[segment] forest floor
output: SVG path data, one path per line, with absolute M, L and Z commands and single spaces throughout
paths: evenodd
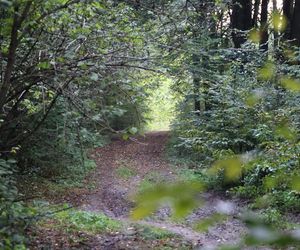
M 93 183 L 94 187 L 90 188 L 73 189 L 63 196 L 62 201 L 73 204 L 78 210 L 94 214 L 103 213 L 110 219 L 122 224 L 122 228 L 108 231 L 104 233 L 87 232 L 81 228 L 72 231 L 73 236 L 70 235 L 71 230 L 66 230 L 67 222 L 59 221 L 63 223 L 60 227 L 57 221 L 50 219 L 32 232 L 33 238 L 31 245 L 33 249 L 41 249 L 41 246 L 47 246 L 51 249 L 213 249 L 222 244 L 233 244 L 239 241 L 247 229 L 238 218 L 244 206 L 243 202 L 231 199 L 221 194 L 208 191 L 200 195 L 205 201 L 202 207 L 196 210 L 184 220 L 178 221 L 171 220 L 171 209 L 167 206 L 160 209 L 152 216 L 141 221 L 131 221 L 130 212 L 134 206 L 133 198 L 135 194 L 148 187 L 160 183 L 170 183 L 180 180 L 180 167 L 169 163 L 165 154 L 165 149 L 168 138 L 168 132 L 152 132 L 136 139 L 127 141 L 116 139 L 110 144 L 102 148 L 95 149 L 91 154 L 97 165 L 96 169 L 86 180 L 87 185 Z M 196 222 L 208 218 L 218 210 L 220 205 L 229 204 L 230 201 L 230 215 L 224 220 L 211 227 L 205 232 L 200 232 L 192 229 Z

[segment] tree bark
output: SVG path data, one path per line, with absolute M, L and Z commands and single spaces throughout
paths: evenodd
M 279 44 L 279 35 L 277 30 L 275 30 L 273 31 L 274 37 L 274 48 L 277 49 Z M 277 1 L 278 0 L 272 0 L 272 5 L 273 5 L 272 7 L 274 12 L 278 12 Z
M 293 2 L 295 1 L 291 0 L 284 0 L 283 3 L 283 14 L 286 18 L 287 22 L 287 26 L 285 31 L 284 33 L 284 37 L 286 40 L 291 39 L 291 25 L 293 14 L 294 5 Z
M 258 16 L 260 4 L 260 0 L 255 0 L 254 7 L 254 9 L 252 21 L 252 25 L 253 27 L 257 26 L 258 20 Z
M 260 48 L 264 51 L 268 51 L 268 37 L 269 39 L 268 30 L 268 26 L 267 22 L 268 20 L 268 8 L 269 0 L 262 0 L 261 11 L 261 33 Z
M 233 2 L 231 20 L 231 26 L 233 30 L 232 35 L 233 40 L 235 48 L 240 48 L 241 46 L 247 39 L 245 35 L 241 32 L 251 29 L 253 27 L 252 12 L 252 2 L 248 0 L 234 0 Z
M 200 81 L 199 74 L 196 69 L 197 68 L 199 67 L 200 62 L 200 58 L 199 56 L 194 54 L 192 57 L 193 69 L 193 79 L 194 97 L 194 110 L 198 116 L 199 115 L 200 115 L 201 106 L 199 92 L 200 94 Z
M 28 13 L 32 3 L 32 1 L 28 1 L 20 17 L 19 12 L 19 7 L 17 4 L 14 9 L 14 14 L 12 28 L 10 38 L 10 43 L 8 51 L 7 61 L 7 65 L 5 71 L 3 81 L 0 88 L 0 115 L 3 111 L 3 107 L 6 101 L 6 97 L 10 87 L 12 74 L 15 62 L 16 52 L 18 45 L 18 31 L 20 28 Z
M 291 39 L 295 39 L 296 40 L 292 43 L 295 44 L 293 45 L 300 46 L 300 0 L 295 0 L 295 2 L 293 16 L 291 24 Z

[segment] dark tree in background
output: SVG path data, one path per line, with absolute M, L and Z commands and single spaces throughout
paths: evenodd
M 300 0 L 295 0 L 295 2 L 292 19 L 291 24 L 291 39 L 295 39 L 294 45 L 300 46 Z
M 252 27 L 257 26 L 258 21 L 258 17 L 260 4 L 260 0 L 255 0 L 253 8 L 254 8 L 253 13 L 252 22 L 252 26 L 254 26 Z
M 262 0 L 261 9 L 261 35 L 260 46 L 263 51 L 267 51 L 268 49 L 268 41 L 269 37 L 268 32 L 268 22 L 267 24 L 268 18 L 268 8 L 269 0 Z
M 283 3 L 283 13 L 287 20 L 287 27 L 284 34 L 284 38 L 287 40 L 292 40 L 292 44 L 300 47 L 300 1 L 298 0 L 292 1 L 294 0 L 284 0 Z
M 269 206 L 288 203 L 284 211 L 299 210 L 300 200 L 294 207 L 289 202 L 298 202 L 300 189 L 292 195 L 292 179 L 300 173 L 299 163 L 300 147 L 299 136 L 293 137 L 300 129 L 300 76 L 299 59 L 292 53 L 300 48 L 300 0 L 94 0 L 0 0 L 0 229 L 0 249 L 16 249 L 11 247 L 3 248 L 5 242 L 14 242 L 15 223 L 11 224 L 19 216 L 21 221 L 28 216 L 16 211 L 14 202 L 19 196 L 17 189 L 12 188 L 12 179 L 20 180 L 23 175 L 42 177 L 60 184 L 79 177 L 83 179 L 87 175 L 90 148 L 103 146 L 114 133 L 126 140 L 140 132 L 144 131 L 150 109 L 147 105 L 151 90 L 155 89 L 167 79 L 176 109 L 172 133 L 179 156 L 187 153 L 190 158 L 195 157 L 191 170 L 204 176 L 207 168 L 217 161 L 227 157 L 237 166 L 235 158 L 247 152 L 256 155 L 260 158 L 250 166 L 245 166 L 234 183 L 223 182 L 223 171 L 216 171 L 221 174 L 215 181 L 210 177 L 204 179 L 221 188 L 238 187 L 234 192 L 257 198 L 273 197 Z M 275 27 L 273 9 L 279 17 L 279 25 L 283 14 L 287 20 L 287 27 L 284 31 Z M 264 182 L 275 183 L 274 187 L 264 187 Z M 275 202 L 275 195 L 281 198 Z
M 232 35 L 233 41 L 235 48 L 240 48 L 241 46 L 247 39 L 244 32 L 252 28 L 253 27 L 252 12 L 252 2 L 247 0 L 234 0 L 232 4 L 231 25 L 233 30 Z M 255 18 L 256 20 L 257 13 L 256 11 Z
M 291 31 L 291 22 L 293 14 L 293 0 L 284 0 L 283 3 L 283 15 L 286 17 L 287 21 L 287 25 L 284 36 L 286 40 L 287 39 L 290 39 Z

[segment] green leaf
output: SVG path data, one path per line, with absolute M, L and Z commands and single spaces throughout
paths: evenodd
M 140 220 L 148 216 L 155 211 L 158 207 L 158 205 L 153 203 L 151 205 L 151 203 L 149 204 L 145 204 L 137 206 L 131 213 L 131 218 L 134 220 Z
M 292 189 L 298 192 L 300 192 L 300 176 L 295 176 L 292 178 L 291 187 Z
M 188 215 L 193 209 L 197 207 L 197 202 L 193 199 L 188 198 L 190 197 L 183 197 L 179 199 L 174 201 L 174 217 L 177 218 L 182 218 Z
M 261 79 L 266 80 L 270 80 L 273 76 L 275 73 L 275 65 L 271 62 L 267 62 L 258 72 L 258 77 Z
M 261 39 L 261 34 L 259 30 L 257 29 L 252 29 L 249 33 L 248 38 L 249 40 L 255 43 L 259 43 Z
M 209 228 L 210 227 L 226 219 L 227 217 L 226 215 L 218 213 L 216 213 L 202 220 L 196 224 L 195 229 L 199 231 L 207 232 Z
M 287 89 L 293 91 L 300 91 L 300 81 L 298 80 L 293 79 L 289 77 L 282 77 L 281 80 L 282 85 Z
M 129 135 L 126 133 L 125 132 L 122 136 L 123 141 L 124 140 L 128 140 L 129 139 Z
M 258 89 L 253 91 L 248 95 L 247 94 L 246 100 L 247 101 L 245 101 L 248 106 L 252 107 L 256 105 L 260 100 L 262 100 L 265 94 L 263 90 Z
M 287 18 L 283 15 L 278 12 L 279 11 L 274 11 L 272 15 L 272 23 L 275 31 L 281 32 L 285 30 L 287 26 Z
M 98 74 L 94 73 L 92 73 L 90 77 L 90 79 L 94 81 L 98 81 L 99 77 L 98 78 Z
M 139 130 L 135 127 L 131 127 L 129 130 L 129 133 L 133 135 L 135 135 L 138 131 Z
M 244 164 L 242 160 L 241 156 L 237 155 L 226 159 L 220 160 L 214 163 L 212 167 L 209 171 L 210 173 L 215 174 L 221 170 L 224 170 L 225 172 L 225 177 L 229 180 L 234 180 L 239 179 L 242 173 L 242 165 Z
M 282 123 L 284 124 L 280 124 L 275 130 L 275 133 L 280 136 L 288 140 L 295 140 L 297 138 L 297 134 L 296 133 L 293 129 L 288 126 L 290 125 L 286 123 Z
M 196 182 L 184 183 L 180 182 L 173 184 L 163 184 L 157 185 L 140 193 L 136 198 L 137 206 L 132 212 L 131 217 L 134 219 L 141 219 L 149 215 L 157 209 L 161 205 L 165 203 L 170 204 L 172 207 L 174 212 L 173 216 L 178 218 L 179 217 L 184 217 L 194 209 L 200 205 L 199 199 L 196 199 L 196 195 L 203 190 L 203 186 L 200 182 Z
M 43 69 L 49 69 L 51 65 L 50 62 L 46 61 L 42 62 L 41 61 L 38 65 L 38 68 Z

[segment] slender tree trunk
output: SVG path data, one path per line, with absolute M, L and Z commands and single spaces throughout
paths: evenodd
M 293 4 L 293 0 L 283 0 L 283 15 L 286 17 L 287 21 L 287 26 L 284 35 L 284 37 L 286 40 L 291 39 L 291 25 L 293 13 L 294 6 Z
M 16 53 L 18 45 L 18 31 L 20 28 L 23 22 L 26 18 L 32 4 L 32 1 L 27 1 L 27 2 L 20 16 L 19 9 L 18 3 L 15 7 L 14 10 L 14 14 L 12 27 L 10 37 L 10 42 L 8 50 L 7 63 L 2 83 L 0 87 L 0 115 L 3 111 L 3 107 L 6 101 L 6 98 L 10 88 L 11 84 L 11 79 L 13 72 L 15 61 Z
M 197 112 L 197 115 L 200 115 L 201 105 L 199 96 L 200 88 L 200 79 L 198 77 L 194 77 L 193 81 L 194 89 L 194 111 Z
M 257 26 L 258 22 L 258 16 L 260 4 L 260 0 L 255 0 L 254 7 L 254 9 L 252 21 L 252 25 L 253 27 Z
M 194 97 L 194 110 L 198 116 L 199 115 L 200 115 L 201 106 L 199 92 L 200 94 L 200 81 L 199 74 L 196 69 L 197 68 L 198 68 L 200 63 L 200 59 L 199 56 L 194 54 L 192 57 L 193 67 L 193 79 Z
M 274 47 L 275 49 L 278 48 L 279 43 L 278 38 L 279 38 L 278 31 L 274 30 L 273 32 L 274 36 Z M 277 4 L 277 0 L 272 0 L 273 10 L 274 12 L 278 12 Z
M 293 16 L 291 24 L 291 38 L 296 40 L 292 43 L 295 44 L 293 45 L 300 46 L 300 0 L 295 0 L 295 4 L 294 9 Z
M 264 51 L 268 51 L 268 40 L 269 36 L 268 33 L 268 23 L 267 25 L 268 17 L 268 6 L 269 0 L 262 0 L 261 11 L 261 35 L 260 48 Z
M 18 29 L 19 25 L 18 16 L 17 11 L 18 13 L 18 8 L 15 8 L 15 13 L 10 38 L 10 43 L 8 51 L 7 61 L 7 65 L 5 71 L 3 81 L 1 85 L 0 92 L 0 114 L 2 113 L 2 109 L 4 105 L 6 100 L 6 96 L 9 90 L 11 78 L 15 61 L 16 50 L 18 45 Z

